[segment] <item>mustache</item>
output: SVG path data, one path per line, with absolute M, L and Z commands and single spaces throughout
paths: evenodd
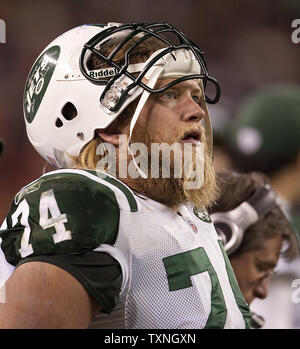
M 206 139 L 205 135 L 205 131 L 203 126 L 201 125 L 196 127 L 195 126 L 181 132 L 179 134 L 176 138 L 177 141 L 180 141 L 189 138 L 193 138 L 201 142 L 202 142 Z

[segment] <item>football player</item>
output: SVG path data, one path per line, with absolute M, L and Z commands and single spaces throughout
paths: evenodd
M 56 168 L 22 189 L 15 197 L 10 210 L 1 228 L 1 259 L 0 270 L 2 297 L 0 323 L 2 328 L 87 328 L 97 313 L 97 326 L 115 328 L 250 328 L 249 308 L 239 289 L 221 242 L 205 209 L 216 198 L 216 185 L 211 156 L 211 128 L 206 102 L 215 103 L 219 99 L 220 91 L 218 83 L 208 74 L 202 51 L 181 32 L 167 23 L 144 24 L 136 23 L 123 24 L 111 23 L 107 25 L 86 25 L 75 28 L 58 37 L 43 51 L 34 64 L 27 80 L 24 95 L 24 110 L 27 133 L 30 141 L 43 158 Z M 188 144 L 192 155 L 191 161 L 186 164 L 188 170 L 181 176 L 175 176 L 175 167 L 182 157 L 170 156 L 170 179 L 162 174 L 151 176 L 151 171 L 140 163 L 154 158 L 147 151 L 154 143 L 172 145 L 177 142 L 182 150 Z M 204 179 L 200 186 L 192 188 L 189 173 L 204 171 Z M 146 151 L 139 156 L 133 149 L 133 144 L 143 144 Z M 100 167 L 104 157 L 116 154 L 116 160 Z M 215 97 L 205 94 L 207 84 L 215 86 Z M 198 150 L 204 149 L 203 167 L 198 167 Z M 163 170 L 163 160 L 159 157 L 159 164 Z M 117 171 L 108 173 L 115 166 Z

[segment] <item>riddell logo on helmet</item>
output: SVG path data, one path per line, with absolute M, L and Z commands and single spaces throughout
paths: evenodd
M 0 19 L 0 43 L 6 43 L 6 24 L 4 20 Z
M 101 69 L 95 70 L 89 72 L 89 76 L 92 78 L 98 78 L 102 77 L 113 76 L 117 74 L 118 70 L 115 68 L 109 68 L 105 69 Z

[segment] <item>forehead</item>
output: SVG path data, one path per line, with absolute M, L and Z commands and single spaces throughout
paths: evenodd
M 283 242 L 283 238 L 281 235 L 277 235 L 273 237 L 266 239 L 261 249 L 255 252 L 255 257 L 258 259 L 266 260 L 267 261 L 272 261 L 276 264 L 277 261 L 282 247 Z
M 196 79 L 191 79 L 189 80 L 183 81 L 171 87 L 172 88 L 183 90 L 191 90 L 200 92 L 202 90 L 200 84 L 200 80 Z M 161 88 L 172 82 L 178 78 L 175 77 L 173 78 L 158 79 L 155 85 L 155 88 Z

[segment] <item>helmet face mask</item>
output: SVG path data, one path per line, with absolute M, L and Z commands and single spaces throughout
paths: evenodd
M 120 77 L 124 75 L 131 80 L 131 84 L 126 84 L 119 98 L 115 104 L 110 110 L 117 111 L 125 100 L 131 90 L 138 86 L 151 93 L 160 93 L 183 81 L 191 79 L 201 79 L 205 88 L 208 81 L 215 85 L 215 96 L 212 98 L 206 96 L 206 102 L 213 104 L 218 102 L 220 95 L 220 89 L 218 84 L 215 79 L 209 76 L 203 56 L 203 52 L 182 33 L 169 24 L 165 23 L 146 24 L 134 23 L 121 25 L 109 28 L 98 34 L 85 44 L 80 59 L 80 67 L 83 74 L 87 79 L 93 83 L 101 85 L 106 84 L 105 88 L 100 98 L 101 103 L 105 98 L 106 94 Z M 142 81 L 151 68 L 156 65 L 170 55 L 175 59 L 174 53 L 179 50 L 191 51 L 193 57 L 198 63 L 200 68 L 198 73 L 185 74 L 159 89 L 150 87 Z M 166 46 L 164 48 L 154 53 L 144 64 L 138 76 L 134 76 L 130 67 L 130 54 L 134 49 L 136 50 L 146 41 L 154 38 Z M 108 80 L 102 73 L 100 78 L 94 77 L 93 71 L 89 71 L 87 67 L 87 61 L 86 56 L 89 51 L 95 55 L 112 68 L 107 75 L 111 75 L 115 72 L 117 73 Z M 102 43 L 106 43 L 116 37 L 120 36 L 120 41 L 115 44 L 110 53 L 106 55 L 101 52 Z M 124 62 L 122 65 L 114 60 L 120 51 L 130 40 L 134 40 L 125 53 Z M 167 38 L 167 34 L 174 34 L 171 40 Z
M 160 93 L 185 80 L 198 79 L 203 91 L 208 83 L 213 83 L 216 92 L 214 98 L 204 97 L 208 103 L 216 103 L 220 96 L 220 88 L 215 79 L 209 76 L 202 53 L 198 47 L 187 39 L 185 35 L 167 23 L 143 24 L 136 23 L 124 24 L 111 23 L 106 26 L 84 25 L 64 33 L 47 46 L 35 63 L 29 75 L 24 92 L 24 113 L 27 132 L 29 139 L 38 152 L 49 162 L 56 167 L 71 167 L 73 162 L 72 157 L 78 156 L 82 148 L 95 137 L 95 129 L 104 129 L 112 123 L 132 101 L 141 96 L 131 127 L 131 133 L 138 116 L 150 93 Z M 171 78 L 170 82 L 159 89 L 154 87 L 158 78 Z M 64 111 L 72 109 L 72 117 Z M 158 49 L 151 48 L 156 41 Z M 210 122 L 208 114 L 209 128 Z

